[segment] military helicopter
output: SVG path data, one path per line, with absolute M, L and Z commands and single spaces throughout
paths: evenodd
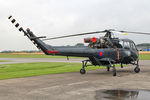
M 12 16 L 10 16 L 7 18 L 11 20 L 11 21 L 15 26 L 15 27 L 19 29 L 19 31 L 24 33 L 24 36 L 26 36 L 34 43 L 37 48 L 41 50 L 47 55 L 57 55 L 66 56 L 87 57 L 88 59 L 82 61 L 82 67 L 80 71 L 81 74 L 85 74 L 86 72 L 85 67 L 89 66 L 87 64 L 89 61 L 92 65 L 97 66 L 95 65 L 101 66 L 105 66 L 107 67 L 107 71 L 111 71 L 110 70 L 111 67 L 113 71 L 113 76 L 116 76 L 117 74 L 115 64 L 120 64 L 121 66 L 121 68 L 123 68 L 123 64 L 131 64 L 136 66 L 134 70 L 136 73 L 140 73 L 139 62 L 138 55 L 139 57 L 138 51 L 135 44 L 132 40 L 128 39 L 120 39 L 112 36 L 114 31 L 120 32 L 124 34 L 127 33 L 141 34 L 150 35 L 150 33 L 132 32 L 124 31 L 120 31 L 112 29 L 101 31 L 99 31 L 84 33 L 70 35 L 57 37 L 51 38 L 47 38 L 45 36 L 38 37 L 28 28 L 25 30 L 21 27 L 20 26 Z M 47 40 L 48 40 L 64 38 L 78 36 L 93 34 L 98 34 L 100 33 L 104 33 L 106 34 L 102 37 L 98 38 L 95 37 L 91 38 L 84 38 L 84 42 L 89 44 L 88 45 L 88 46 L 79 47 L 73 46 L 53 46 L 46 44 L 42 41 Z M 46 38 L 46 39 L 41 40 L 41 38 Z

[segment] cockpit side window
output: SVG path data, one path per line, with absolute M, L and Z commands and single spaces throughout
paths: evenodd
M 134 43 L 132 43 L 130 44 L 132 49 L 136 50 L 136 47 Z
M 124 42 L 123 41 L 119 41 L 118 48 L 123 48 Z
M 129 49 L 130 47 L 130 43 L 128 42 L 124 42 L 124 47 L 125 49 Z

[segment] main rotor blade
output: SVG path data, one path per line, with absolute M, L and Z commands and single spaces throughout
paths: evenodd
M 137 34 L 150 35 L 150 33 L 141 32 L 137 32 L 125 31 L 119 31 L 117 32 L 126 33 L 130 33 Z M 117 30 L 116 29 L 116 31 L 117 31 Z
M 45 41 L 46 40 L 50 40 L 63 38 L 72 37 L 76 36 L 87 35 L 92 34 L 103 33 L 107 31 L 105 30 L 103 31 L 98 31 L 85 33 L 77 34 L 70 35 L 57 37 L 52 38 L 42 39 Z

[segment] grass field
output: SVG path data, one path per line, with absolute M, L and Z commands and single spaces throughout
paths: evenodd
M 9 62 L 6 60 L 0 60 L 0 62 Z
M 140 60 L 150 60 L 150 54 L 140 54 L 139 57 Z
M 0 65 L 0 79 L 4 79 L 17 78 L 23 77 L 36 76 L 40 75 L 55 74 L 59 73 L 74 72 L 79 72 L 79 71 L 81 68 L 81 64 L 79 63 L 63 63 L 47 62 L 42 62 L 38 63 L 30 63 L 14 64 Z M 89 66 L 85 69 L 88 70 L 92 70 L 97 69 L 104 68 L 106 67 L 93 66 Z

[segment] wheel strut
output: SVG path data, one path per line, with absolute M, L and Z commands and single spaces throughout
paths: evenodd
M 139 64 L 139 60 L 137 60 L 137 65 L 134 70 L 137 74 L 138 73 L 140 72 Z
M 121 62 L 121 68 L 123 68 L 123 64 Z
M 116 76 L 117 74 L 116 70 L 115 65 L 112 66 L 113 70 L 113 76 Z
M 87 68 L 87 61 L 89 60 L 85 60 L 83 61 L 82 62 L 82 69 L 80 69 L 80 74 L 85 74 L 86 72 L 85 67 L 84 69 L 85 65 Z
M 113 76 L 116 76 L 117 74 L 115 66 L 115 64 L 112 65 L 111 61 L 109 61 L 110 67 L 114 68 L 113 69 Z
M 108 65 L 107 67 L 107 71 L 111 71 L 110 70 L 111 65 Z

